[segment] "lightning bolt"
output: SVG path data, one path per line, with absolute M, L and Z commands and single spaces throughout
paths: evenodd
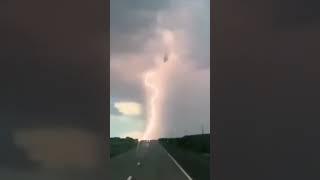
M 159 88 L 154 85 L 156 84 L 152 83 L 151 77 L 156 73 L 152 71 L 149 71 L 145 74 L 144 79 L 144 85 L 152 91 L 151 95 L 149 107 L 150 110 L 148 116 L 148 124 L 145 132 L 142 139 L 145 140 L 146 140 L 151 137 L 150 136 L 151 132 L 153 131 L 156 124 L 157 120 L 156 102 L 159 96 Z

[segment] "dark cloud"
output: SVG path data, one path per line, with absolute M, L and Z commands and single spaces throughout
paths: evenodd
M 141 0 L 137 1 L 123 0 L 113 0 L 109 3 L 112 8 L 110 10 L 110 21 L 111 53 L 127 52 L 136 52 L 142 48 L 141 44 L 142 45 L 153 32 L 152 29 L 156 24 L 156 16 L 157 12 L 166 8 L 170 7 L 170 0 L 156 1 Z M 135 37 L 134 41 L 131 37 Z
M 171 3 L 170 4 L 171 0 L 156 1 L 144 0 L 133 1 L 127 0 L 114 0 L 110 2 L 110 6 L 114 9 L 121 8 L 121 10 L 131 9 L 138 10 L 143 10 L 156 11 L 160 9 L 164 9 L 169 7 Z
M 142 86 L 138 87 L 138 85 L 132 85 L 124 83 L 120 81 L 120 83 L 118 83 L 122 85 L 115 85 L 114 88 L 111 89 L 111 92 L 115 92 L 110 96 L 117 98 L 122 101 L 131 101 L 136 102 L 143 103 L 145 99 L 144 94 L 144 90 Z M 113 83 L 112 83 L 113 85 L 115 84 Z
M 131 82 L 124 81 L 120 76 L 112 70 L 111 69 L 110 78 L 111 78 L 110 85 L 110 93 L 113 98 L 120 99 L 128 101 L 132 101 L 143 102 L 144 100 L 144 88 L 142 82 L 133 81 Z M 125 71 L 127 70 L 123 69 L 123 73 L 127 72 Z
M 207 6 L 197 11 L 203 11 L 199 13 L 198 12 L 190 28 L 190 38 L 192 49 L 190 56 L 190 59 L 195 62 L 197 67 L 202 69 L 209 68 L 210 68 L 210 8 L 211 7 Z M 205 0 L 206 3 L 209 4 L 209 0 Z

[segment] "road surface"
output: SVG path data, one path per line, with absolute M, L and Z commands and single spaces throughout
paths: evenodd
M 161 145 L 156 141 L 152 141 L 148 142 L 140 143 L 137 148 L 115 157 L 111 159 L 111 180 L 127 180 L 131 178 L 133 180 L 186 180 L 190 179 L 184 170 L 175 162 Z M 140 163 L 140 165 L 137 164 Z

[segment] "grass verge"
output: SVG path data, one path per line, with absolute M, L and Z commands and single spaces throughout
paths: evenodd
M 205 135 L 201 135 L 187 136 L 180 138 L 160 139 L 159 141 L 162 145 L 175 159 L 191 177 L 195 180 L 210 180 L 210 135 L 206 134 Z
M 110 158 L 112 158 L 118 155 L 126 152 L 135 147 L 137 147 L 136 146 L 138 142 L 136 139 L 133 139 L 128 137 L 124 139 L 120 138 L 110 138 Z

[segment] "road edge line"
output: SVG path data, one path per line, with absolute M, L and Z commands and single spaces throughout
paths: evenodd
M 179 164 L 170 154 L 165 148 L 166 147 L 162 147 L 166 152 L 167 154 L 176 165 L 183 173 L 189 180 L 193 180 L 192 179 L 187 173 Z

